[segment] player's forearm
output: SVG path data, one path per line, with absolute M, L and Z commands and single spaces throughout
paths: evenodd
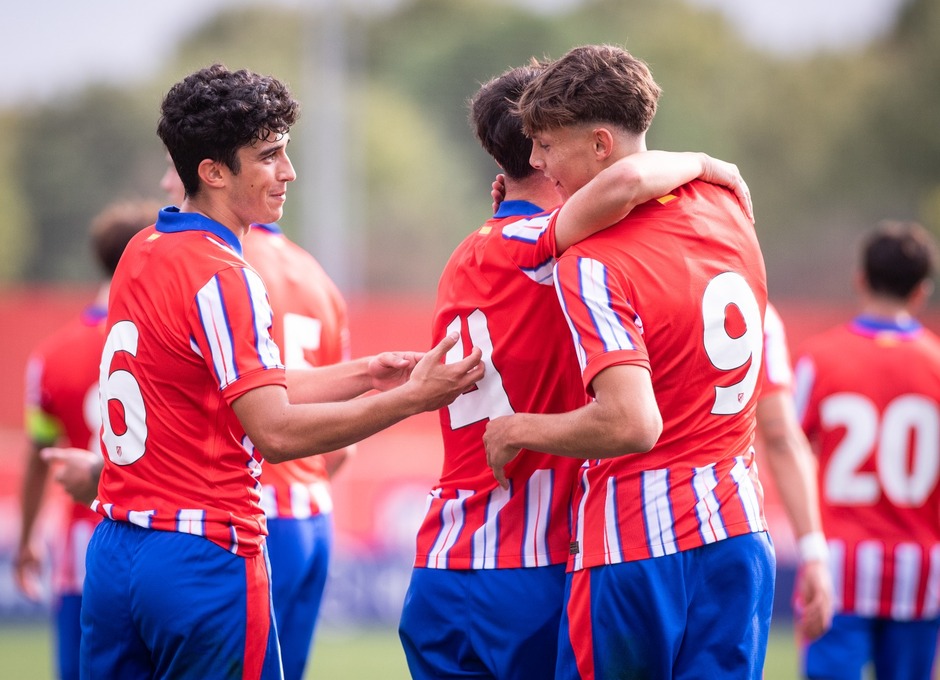
M 560 414 L 538 414 L 522 413 L 506 418 L 505 444 L 516 449 L 527 449 L 561 456 L 586 459 L 609 458 L 632 453 L 647 452 L 655 443 L 661 430 L 661 420 L 657 426 L 656 420 L 605 410 L 596 401 L 577 410 Z
M 39 455 L 40 445 L 31 445 L 28 455 L 26 468 L 24 472 L 21 485 L 20 508 L 21 519 L 20 546 L 25 545 L 29 542 L 42 504 L 49 468 L 48 464 L 41 459 Z
M 780 497 L 791 524 L 795 536 L 800 537 L 813 532 L 821 532 L 822 529 L 813 461 L 799 452 L 799 443 L 779 441 L 775 444 L 767 443 L 762 460 L 767 462 L 776 483 Z
M 764 445 L 762 459 L 769 466 L 795 535 L 799 537 L 809 533 L 821 531 L 821 522 L 816 481 L 816 461 L 796 418 L 790 394 L 778 391 L 760 400 L 757 409 L 757 420 L 759 432 Z
M 596 175 L 592 180 L 570 197 L 558 213 L 555 230 L 557 252 L 562 252 L 571 245 L 619 221 L 638 205 L 663 195 L 677 187 L 699 177 L 705 166 L 705 154 L 687 152 L 646 151 L 633 154 L 616 162 Z
M 300 404 L 348 400 L 363 394 L 372 388 L 372 381 L 368 371 L 368 357 L 320 367 L 301 369 L 288 369 L 286 373 L 288 394 L 291 403 Z
M 286 404 L 277 414 L 266 418 L 266 423 L 245 426 L 249 436 L 268 461 L 275 463 L 338 450 L 356 443 L 410 416 L 426 410 L 421 401 L 412 397 L 410 388 L 406 386 L 349 401 L 311 404 Z

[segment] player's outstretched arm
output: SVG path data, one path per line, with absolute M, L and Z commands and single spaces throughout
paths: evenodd
M 735 165 L 711 157 L 704 153 L 684 152 L 642 151 L 623 158 L 603 170 L 572 195 L 559 210 L 555 230 L 556 250 L 560 253 L 575 243 L 621 220 L 638 205 L 663 195 L 687 182 L 697 179 L 727 187 L 733 190 L 749 219 L 753 222 L 753 211 L 749 189 Z
M 248 436 L 269 461 L 277 462 L 336 450 L 353 444 L 412 415 L 446 406 L 481 379 L 484 371 L 480 350 L 476 347 L 463 360 L 445 364 L 443 360 L 447 351 L 457 343 L 459 335 L 452 333 L 418 360 L 405 383 L 387 391 L 352 400 L 323 403 L 291 403 L 287 390 L 278 386 L 259 387 L 239 397 L 232 406 Z
M 420 352 L 401 351 L 397 352 L 383 352 L 376 355 L 319 367 L 287 370 L 288 395 L 292 403 L 316 403 L 332 401 L 342 401 L 357 397 L 373 389 L 385 391 L 404 384 L 424 354 Z

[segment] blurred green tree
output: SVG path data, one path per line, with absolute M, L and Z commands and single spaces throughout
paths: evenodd
M 476 143 L 466 121 L 468 99 L 482 81 L 531 58 L 557 57 L 577 44 L 607 42 L 625 46 L 650 64 L 665 93 L 648 139 L 651 148 L 700 150 L 737 162 L 752 188 L 774 296 L 851 296 L 845 272 L 853 265 L 855 237 L 883 217 L 914 218 L 940 230 L 940 128 L 932 121 L 940 107 L 940 6 L 930 0 L 908 0 L 893 32 L 871 44 L 848 51 L 782 58 L 749 46 L 718 13 L 673 0 L 587 0 L 559 13 L 534 12 L 491 0 L 413 0 L 385 13 L 346 10 L 346 118 L 340 147 L 351 172 L 352 188 L 345 196 L 354 228 L 350 238 L 366 288 L 431 290 L 450 249 L 489 212 L 489 185 L 496 168 Z M 266 7 L 226 10 L 181 39 L 173 57 L 158 74 L 124 90 L 94 86 L 73 98 L 3 113 L 0 126 L 13 141 L 0 155 L 0 198 L 15 209 L 0 216 L 3 278 L 75 280 L 93 275 L 88 258 L 74 256 L 89 219 L 105 202 L 127 194 L 156 195 L 164 155 L 154 132 L 160 99 L 169 85 L 193 70 L 214 62 L 275 74 L 290 83 L 303 105 L 303 117 L 292 133 L 291 155 L 300 176 L 309 177 L 320 160 L 320 112 L 330 96 L 314 78 L 325 44 L 323 16 L 308 11 Z M 300 181 L 291 193 L 283 227 L 295 238 L 303 234 L 320 198 Z

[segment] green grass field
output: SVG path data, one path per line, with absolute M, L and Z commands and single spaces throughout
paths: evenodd
M 306 679 L 355 680 L 410 680 L 396 630 L 384 629 L 362 630 L 345 634 L 323 630 L 316 643 L 312 663 L 306 675 Z M 30 624 L 19 626 L 0 626 L 0 676 L 20 680 L 52 680 L 49 630 L 41 625 Z M 775 630 L 772 635 L 764 676 L 765 680 L 793 680 L 798 678 L 796 652 L 791 631 Z

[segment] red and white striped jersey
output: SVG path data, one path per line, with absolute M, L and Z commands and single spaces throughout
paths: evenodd
M 312 255 L 285 237 L 276 225 L 253 225 L 243 242 L 245 260 L 258 272 L 264 282 L 273 313 L 272 337 L 280 349 L 285 367 L 289 369 L 332 364 L 351 358 L 346 304 L 336 286 Z M 305 518 L 332 511 L 329 477 L 324 457 L 317 455 L 262 467 L 262 507 L 269 518 Z
M 575 498 L 576 532 L 570 568 L 577 569 L 667 555 L 742 534 L 766 530 L 761 489 L 754 463 L 756 397 L 760 389 L 766 285 L 764 264 L 753 228 L 728 190 L 695 180 L 664 197 L 638 207 L 621 222 L 568 249 L 555 267 L 558 292 L 573 335 L 587 391 L 596 375 L 610 366 L 630 364 L 648 368 L 665 428 L 652 451 L 587 462 Z
M 940 338 L 914 322 L 901 324 L 860 316 L 853 321 L 810 339 L 800 351 L 795 373 L 798 414 L 819 459 L 819 488 L 823 525 L 829 544 L 837 611 L 868 617 L 888 617 L 899 621 L 940 616 L 940 353 Z
M 487 463 L 482 439 L 488 419 L 517 412 L 556 413 L 577 409 L 586 403 L 576 360 L 552 284 L 554 237 L 548 229 L 548 215 L 519 220 L 540 210 L 527 202 L 505 201 L 496 215 L 463 241 L 453 253 L 440 278 L 432 336 L 434 344 L 452 330 L 459 330 L 461 339 L 446 359 L 458 361 L 474 346 L 482 348 L 486 375 L 473 389 L 439 412 L 445 453 L 440 483 L 429 494 L 426 515 L 417 536 L 416 566 L 449 569 L 478 569 L 535 567 L 566 562 L 570 539 L 570 497 L 581 461 L 524 450 L 506 469 L 511 476 L 511 490 L 500 489 Z
M 112 282 L 106 338 L 99 379 L 103 420 L 102 443 L 106 457 L 95 507 L 101 514 L 148 528 L 189 533 L 205 537 L 233 553 L 248 556 L 257 555 L 267 527 L 259 504 L 261 455 L 242 444 L 242 429 L 230 404 L 249 390 L 268 385 L 287 385 L 278 349 L 270 335 L 272 313 L 261 278 L 242 258 L 240 242 L 229 229 L 201 215 L 168 208 L 161 211 L 156 225 L 137 234 L 126 248 Z
M 98 407 L 98 367 L 104 342 L 105 309 L 91 306 L 79 318 L 48 338 L 31 353 L 27 366 L 25 402 L 26 432 L 31 442 L 39 446 L 64 445 L 99 451 L 100 411 Z M 67 500 L 55 525 L 53 588 L 59 594 L 81 593 L 85 570 L 84 554 L 92 530 L 101 518 L 86 506 Z

